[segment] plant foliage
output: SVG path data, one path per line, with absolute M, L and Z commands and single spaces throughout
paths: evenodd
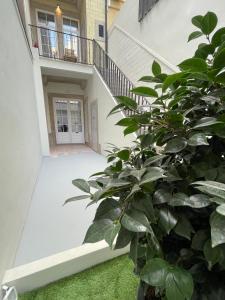
M 155 287 L 155 295 L 168 300 L 183 300 L 196 299 L 221 300 L 225 298 L 225 99 L 225 27 L 215 31 L 217 24 L 217 16 L 209 11 L 205 16 L 197 16 L 192 19 L 193 25 L 197 27 L 195 32 L 191 33 L 189 40 L 206 37 L 206 41 L 200 43 L 193 57 L 185 60 L 179 64 L 180 71 L 171 75 L 162 73 L 160 65 L 155 61 L 152 66 L 152 75 L 141 78 L 143 82 L 151 83 L 152 88 L 142 86 L 133 90 L 134 94 L 151 97 L 151 111 L 143 111 L 131 97 L 117 97 L 119 105 L 110 113 L 114 113 L 123 109 L 130 109 L 130 115 L 116 124 L 124 128 L 124 134 L 139 132 L 135 145 L 130 148 L 119 149 L 114 146 L 108 157 L 109 166 L 101 173 L 95 174 L 94 179 L 87 182 L 83 180 L 76 180 L 72 183 L 90 196 L 90 204 L 99 203 L 95 218 L 86 235 L 84 243 L 93 243 L 104 239 L 114 250 L 130 245 L 130 258 L 134 261 L 135 272 L 140 278 L 146 292 L 149 286 Z

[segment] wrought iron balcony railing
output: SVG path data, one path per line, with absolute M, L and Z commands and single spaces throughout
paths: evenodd
M 40 56 L 55 59 L 85 64 L 93 64 L 93 40 L 79 36 L 74 35 L 69 33 L 63 32 L 58 31 L 43 27 L 32 25 L 30 25 L 31 30 L 32 42 L 32 46 L 38 49 Z
M 100 45 L 94 40 L 93 43 L 93 63 L 99 72 L 109 88 L 111 92 L 114 96 L 126 96 L 134 99 L 140 108 L 140 112 L 149 111 L 150 108 L 149 103 L 146 98 L 140 95 L 135 95 L 130 91 L 135 87 L 133 84 L 119 68 Z M 125 114 L 129 115 L 132 113 L 128 109 Z

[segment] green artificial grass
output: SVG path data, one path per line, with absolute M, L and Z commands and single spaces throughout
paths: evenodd
M 138 278 L 133 273 L 133 264 L 127 256 L 122 256 L 72 276 L 53 283 L 39 289 L 23 295 L 20 295 L 19 300 L 136 300 L 136 293 L 138 282 Z

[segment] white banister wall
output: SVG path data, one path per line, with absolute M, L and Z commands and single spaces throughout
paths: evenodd
M 37 177 L 41 160 L 40 140 L 37 115 L 33 75 L 32 57 L 19 16 L 17 8 L 13 0 L 1 0 L 0 21 L 1 34 L 0 47 L 0 120 L 1 124 L 0 129 L 0 190 L 1 192 L 0 209 L 0 284 L 6 269 L 12 267 L 15 255 L 21 235 L 28 210 L 33 190 Z
M 174 72 L 175 66 L 183 60 L 193 55 L 197 46 L 201 39 L 187 43 L 188 37 L 191 32 L 197 30 L 192 24 L 191 20 L 193 16 L 206 13 L 208 11 L 213 11 L 218 15 L 219 21 L 219 26 L 225 26 L 225 5 L 224 0 L 188 0 L 184 1 L 178 0 L 159 0 L 148 14 L 144 18 L 142 22 L 138 22 L 138 11 L 139 1 L 127 0 L 123 6 L 109 33 L 109 53 L 111 57 L 133 83 L 137 83 L 138 79 L 144 75 L 149 75 L 151 71 L 151 64 L 155 58 L 161 64 L 164 71 L 169 72 Z
M 135 135 L 131 134 L 125 137 L 124 138 L 123 131 L 124 127 L 118 126 L 114 126 L 118 121 L 124 117 L 122 113 L 118 113 L 111 116 L 107 118 L 108 114 L 113 107 L 118 104 L 113 97 L 98 71 L 94 67 L 94 72 L 92 78 L 89 79 L 86 90 L 86 95 L 88 100 L 89 132 L 89 137 L 91 134 L 91 104 L 97 100 L 98 114 L 98 140 L 100 147 L 99 151 L 104 154 L 109 147 L 108 143 L 114 144 L 119 147 L 123 147 L 130 146 L 135 139 Z

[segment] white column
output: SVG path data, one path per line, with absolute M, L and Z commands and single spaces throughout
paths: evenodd
M 39 62 L 39 55 L 37 49 L 33 48 L 34 62 L 33 61 L 34 77 L 35 91 L 37 104 L 37 108 L 39 124 L 40 134 L 41 143 L 42 153 L 45 157 L 50 155 L 49 142 L 48 132 L 46 116 L 45 104 L 45 100 L 43 86 L 41 70 Z

